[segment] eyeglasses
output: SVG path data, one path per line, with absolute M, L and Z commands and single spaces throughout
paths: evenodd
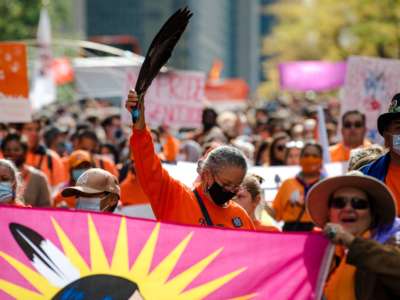
M 361 122 L 353 122 L 355 123 L 349 122 L 345 122 L 344 124 L 343 122 L 343 127 L 347 129 L 353 128 L 357 128 L 356 129 L 364 127 L 364 124 Z
M 330 199 L 329 203 L 329 207 L 331 208 L 342 209 L 346 207 L 347 203 L 351 202 L 350 203 L 352 208 L 355 209 L 362 210 L 370 208 L 369 201 L 366 199 L 355 197 L 350 198 L 344 197 L 335 197 Z
M 235 193 L 238 191 L 241 185 L 229 184 L 225 184 L 221 183 L 221 180 L 217 180 L 217 176 L 215 174 L 214 176 L 214 180 L 226 191 L 232 192 Z

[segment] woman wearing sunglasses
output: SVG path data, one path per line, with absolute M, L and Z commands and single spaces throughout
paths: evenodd
M 374 178 L 362 175 L 360 172 L 354 171 L 346 175 L 328 178 L 320 182 L 311 189 L 306 200 L 308 211 L 314 223 L 321 228 L 330 240 L 337 245 L 331 271 L 325 286 L 324 294 L 327 300 L 344 299 L 352 300 L 357 299 L 400 299 L 400 249 L 398 243 L 398 233 L 391 237 L 387 236 L 385 240 L 377 240 L 377 233 L 381 231 L 388 231 L 394 222 L 396 214 L 396 205 L 392 195 L 384 184 Z

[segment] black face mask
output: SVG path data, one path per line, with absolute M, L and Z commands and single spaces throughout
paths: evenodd
M 217 205 L 221 206 L 223 205 L 233 198 L 233 197 L 237 194 L 232 192 L 224 190 L 224 188 L 216 182 L 214 182 L 212 186 L 208 188 L 208 192 L 210 195 L 212 199 Z

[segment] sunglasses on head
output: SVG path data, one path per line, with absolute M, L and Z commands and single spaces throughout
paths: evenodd
M 364 124 L 361 122 L 353 122 L 355 123 L 349 122 L 345 122 L 344 124 L 343 122 L 343 127 L 347 129 L 354 128 L 360 128 L 364 127 Z
M 351 205 L 353 209 L 357 209 L 361 210 L 370 208 L 369 201 L 366 199 L 355 197 L 350 198 L 344 197 L 334 197 L 330 199 L 329 203 L 329 207 L 331 208 L 342 209 L 350 202 Z

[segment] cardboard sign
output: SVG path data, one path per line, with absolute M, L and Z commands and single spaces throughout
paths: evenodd
M 1 105 L 0 116 L 0 122 L 25 122 L 30 120 L 30 107 L 28 99 L 29 89 L 27 71 L 27 57 L 25 43 L 5 42 L 0 44 L 0 101 Z
M 203 73 L 196 72 L 178 71 L 174 70 L 166 73 L 160 73 L 153 81 L 145 97 L 145 110 L 147 123 L 154 127 L 162 124 L 166 124 L 176 128 L 183 127 L 190 127 L 195 128 L 200 126 L 203 107 L 205 77 Z M 136 70 L 129 70 L 126 74 L 126 81 L 125 90 L 123 94 L 122 105 L 123 107 L 127 95 L 130 88 L 134 88 L 138 75 L 138 69 Z M 123 119 L 126 123 L 130 123 L 131 117 L 123 108 Z
M 400 92 L 400 82 L 398 79 L 400 76 L 400 60 L 387 59 L 364 57 L 359 57 L 355 56 L 348 59 L 348 64 L 344 92 L 342 102 L 342 113 L 351 110 L 358 110 L 365 113 L 366 117 L 368 132 L 368 138 L 374 142 L 380 142 L 382 139 L 379 134 L 377 128 L 377 119 L 380 114 L 387 112 L 390 101 L 394 94 Z

